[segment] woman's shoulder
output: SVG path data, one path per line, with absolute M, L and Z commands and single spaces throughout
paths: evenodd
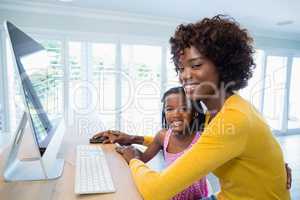
M 243 116 L 247 118 L 252 118 L 252 115 L 256 115 L 257 113 L 257 112 L 254 106 L 249 102 L 239 95 L 238 94 L 234 94 L 228 98 L 225 102 L 223 108 L 221 109 L 221 113 L 226 113 L 228 112 L 233 113 L 236 115 Z
M 232 136 L 242 135 L 247 136 L 251 129 L 253 131 L 254 123 L 257 118 L 254 113 L 251 109 L 251 104 L 238 95 L 234 94 L 227 99 L 223 107 L 211 121 L 205 129 L 205 131 L 201 134 L 207 136 L 207 134 L 216 136 L 220 137 L 221 136 L 230 138 Z

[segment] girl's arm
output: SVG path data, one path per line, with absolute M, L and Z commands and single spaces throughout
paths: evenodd
M 148 146 L 152 143 L 154 139 L 153 136 L 144 136 L 130 135 L 120 131 L 109 130 L 105 130 L 107 131 L 100 132 L 94 135 L 90 140 L 92 143 L 92 141 L 96 141 L 96 143 L 118 143 L 122 145 L 139 144 L 143 145 Z
M 147 162 L 153 158 L 162 148 L 163 146 L 163 142 L 165 131 L 166 130 L 162 130 L 158 132 L 150 144 L 148 144 L 148 147 L 145 152 L 141 155 L 141 159 L 143 162 Z

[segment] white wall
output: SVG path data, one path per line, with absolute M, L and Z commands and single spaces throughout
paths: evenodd
M 0 22 L 2 25 L 4 20 L 9 20 L 25 30 L 29 30 L 33 32 L 41 31 L 44 33 L 49 33 L 53 35 L 65 35 L 63 36 L 77 35 L 81 34 L 82 40 L 91 35 L 96 38 L 105 35 L 112 37 L 151 38 L 167 43 L 170 37 L 178 24 L 183 23 L 180 21 L 152 17 L 126 14 L 122 13 L 107 13 L 97 12 L 94 10 L 74 9 L 68 10 L 58 7 L 48 8 L 38 7 L 34 8 L 24 7 L 5 6 L 0 4 Z M 283 37 L 281 33 L 270 32 L 255 30 L 250 30 L 254 38 L 255 44 L 257 48 L 285 49 L 300 50 L 300 38 L 295 38 L 295 36 L 288 37 L 287 34 Z
M 0 21 L 2 24 L 4 20 L 8 20 L 12 22 L 18 26 L 22 28 L 36 29 L 41 30 L 52 30 L 57 31 L 61 33 L 65 32 L 66 34 L 87 33 L 100 33 L 107 34 L 113 36 L 118 36 L 122 35 L 129 36 L 146 36 L 156 38 L 166 38 L 167 43 L 168 38 L 175 29 L 175 25 L 159 25 L 148 23 L 139 22 L 121 21 L 105 19 L 99 19 L 88 17 L 61 16 L 57 15 L 44 14 L 21 12 L 13 12 L 0 9 Z

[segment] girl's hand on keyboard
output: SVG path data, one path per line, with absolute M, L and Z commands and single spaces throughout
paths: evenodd
M 130 160 L 135 158 L 136 159 L 142 160 L 141 159 L 142 153 L 141 151 L 137 149 L 132 146 L 118 146 L 115 148 L 118 153 L 122 155 L 122 156 L 126 161 L 129 165 Z
M 92 137 L 92 139 L 103 138 L 103 142 L 101 142 L 105 144 L 110 143 L 118 143 L 122 145 L 129 145 L 134 143 L 134 137 L 125 133 L 118 131 L 111 130 L 107 130 L 107 131 L 100 132 L 96 134 Z

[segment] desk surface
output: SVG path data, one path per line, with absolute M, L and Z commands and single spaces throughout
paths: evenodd
M 3 152 L 0 157 L 0 167 L 1 171 L 0 184 L 0 200 L 37 200 L 41 199 L 46 200 L 71 200 L 75 199 L 104 200 L 119 200 L 123 199 L 138 200 L 142 199 L 133 181 L 130 170 L 127 164 L 119 154 L 115 152 L 114 145 L 110 144 L 105 145 L 101 145 L 106 155 L 107 160 L 117 192 L 108 194 L 77 195 L 74 192 L 75 170 L 75 159 L 76 145 L 81 144 L 88 144 L 88 136 L 72 136 L 68 133 L 64 138 L 60 151 L 59 156 L 65 159 L 64 171 L 61 177 L 55 180 L 45 181 L 21 182 L 4 182 L 3 175 L 2 176 L 4 161 L 4 155 L 7 154 L 7 150 Z

